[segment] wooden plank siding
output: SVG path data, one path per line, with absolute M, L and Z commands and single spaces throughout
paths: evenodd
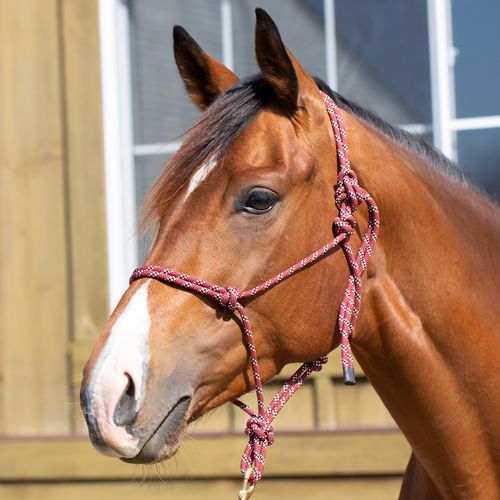
M 276 442 L 269 450 L 269 459 L 266 465 L 266 477 L 320 477 L 370 475 L 397 475 L 401 473 L 409 457 L 409 446 L 398 431 L 368 431 L 309 433 L 278 432 Z M 157 472 L 153 466 L 135 466 L 98 454 L 86 438 L 42 438 L 18 439 L 14 438 L 1 441 L 0 468 L 0 481 L 17 481 L 58 480 L 73 481 L 142 479 L 143 472 L 150 471 L 153 475 Z M 172 479 L 199 478 L 239 478 L 239 459 L 246 443 L 245 436 L 240 433 L 224 435 L 195 435 L 187 436 L 178 455 L 170 461 L 159 465 L 157 471 L 161 472 L 162 477 Z
M 179 455 L 171 461 L 156 467 L 134 466 L 96 454 L 86 439 L 9 440 L 1 443 L 0 466 L 0 497 L 20 499 L 45 498 L 84 498 L 84 494 L 92 494 L 92 498 L 104 499 L 116 494 L 124 498 L 194 498 L 203 494 L 202 498 L 218 500 L 234 498 L 241 484 L 238 468 L 240 455 L 246 441 L 242 435 L 205 436 L 187 438 Z M 258 485 L 258 499 L 280 498 L 311 498 L 396 499 L 400 485 L 401 475 L 408 458 L 409 448 L 399 431 L 368 431 L 351 433 L 280 433 L 277 441 L 269 451 L 269 460 L 266 467 L 266 478 Z
M 89 483 L 52 483 L 0 484 L 0 498 L 8 500 L 89 500 L 108 500 L 113 497 L 123 500 L 234 500 L 241 486 L 241 480 L 217 480 L 207 481 L 203 479 L 186 481 L 109 482 Z M 260 500 L 302 500 L 306 499 L 319 500 L 394 500 L 398 498 L 401 479 L 392 477 L 361 477 L 355 479 L 351 478 L 333 479 L 323 478 L 299 479 L 293 478 L 267 479 L 258 485 L 253 498 Z
M 108 315 L 104 171 L 100 75 L 98 0 L 0 0 L 0 498 L 13 499 L 120 498 L 233 498 L 240 485 L 238 465 L 245 442 L 245 415 L 229 403 L 193 425 L 178 455 L 168 463 L 148 468 L 133 466 L 101 456 L 90 446 L 77 400 L 82 368 Z M 410 449 L 360 369 L 358 386 L 343 387 L 339 352 L 335 352 L 326 368 L 314 375 L 295 396 L 276 422 L 277 442 L 270 448 L 265 481 L 259 486 L 258 498 L 300 498 L 395 499 Z M 288 366 L 265 390 L 268 399 L 297 366 Z M 254 393 L 243 398 L 255 407 Z M 140 484 L 144 475 L 152 478 L 145 486 Z M 159 470 L 166 485 L 156 479 Z
M 40 434 L 67 433 L 70 427 L 68 397 L 67 356 L 70 313 L 68 262 L 65 156 L 58 7 L 58 1 L 19 0 L 15 2 L 0 0 L 0 283 L 0 395 L 2 432 L 8 434 Z
M 83 359 L 72 360 L 75 347 L 83 344 L 88 351 L 105 322 L 108 309 L 104 198 L 104 175 L 100 96 L 98 0 L 11 1 L 0 0 L 0 111 L 0 360 L 0 432 L 8 435 L 70 433 L 81 420 L 77 395 Z M 78 376 L 67 376 L 78 371 Z

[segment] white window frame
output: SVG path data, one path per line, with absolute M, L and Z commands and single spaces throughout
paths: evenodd
M 128 285 L 128 277 L 137 264 L 136 211 L 132 121 L 132 105 L 129 32 L 129 10 L 126 0 L 99 0 L 99 16 L 101 63 L 101 84 L 104 144 L 105 181 L 109 302 L 111 311 L 115 307 Z
M 110 304 L 113 308 L 128 285 L 128 276 L 133 268 L 138 264 L 134 161 L 136 157 L 172 154 L 179 148 L 181 142 L 142 144 L 135 144 L 133 140 L 130 59 L 129 12 L 127 0 L 99 0 L 101 47 L 101 65 L 104 135 L 109 283 Z M 500 115 L 465 118 L 455 118 L 455 98 L 454 65 L 456 50 L 453 46 L 452 23 L 452 6 L 450 0 L 427 0 L 432 112 L 432 124 L 406 124 L 401 128 L 417 134 L 433 133 L 434 143 L 442 152 L 452 159 L 456 159 L 456 131 L 500 128 Z M 323 0 L 327 83 L 333 88 L 338 88 L 337 53 L 337 44 L 335 28 L 335 0 Z M 234 70 L 234 56 L 232 4 L 234 0 L 220 0 L 222 60 L 227 67 Z

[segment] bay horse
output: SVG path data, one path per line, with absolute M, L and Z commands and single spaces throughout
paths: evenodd
M 454 165 L 425 142 L 385 123 L 376 116 L 319 84 L 337 102 L 347 133 L 351 162 L 361 184 L 378 202 L 381 224 L 380 237 L 363 278 L 363 301 L 351 340 L 354 355 L 410 444 L 413 452 L 402 483 L 401 499 L 500 499 L 500 313 L 498 287 L 500 280 L 500 210 L 466 181 Z M 157 235 L 144 265 L 173 267 L 216 283 L 232 283 L 246 290 L 278 272 L 332 239 L 332 222 L 337 214 L 333 193 L 337 180 L 337 151 L 330 122 L 318 85 L 283 44 L 276 25 L 264 11 L 257 9 L 256 54 L 261 73 L 240 81 L 235 74 L 209 55 L 180 27 L 174 28 L 175 59 L 190 98 L 204 113 L 153 187 L 146 203 L 146 219 L 157 222 Z M 154 463 L 170 457 L 177 451 L 189 422 L 254 388 L 249 352 L 237 317 L 206 296 L 149 278 L 134 280 L 112 314 L 85 367 L 81 390 L 81 403 L 93 444 L 101 451 L 133 463 Z M 261 380 L 269 380 L 287 364 L 318 359 L 340 345 L 338 310 L 349 272 L 342 250 L 333 252 L 244 304 L 252 323 Z M 369 215 L 362 205 L 356 213 L 359 230 L 350 236 L 353 247 L 358 249 Z

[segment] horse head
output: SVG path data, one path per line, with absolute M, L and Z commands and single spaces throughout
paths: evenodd
M 174 29 L 175 60 L 188 94 L 203 114 L 153 187 L 146 202 L 146 218 L 156 224 L 156 238 L 144 264 L 174 268 L 214 283 L 250 289 L 332 239 L 332 224 L 337 214 L 333 192 L 337 179 L 336 150 L 329 118 L 317 84 L 285 46 L 272 19 L 258 8 L 255 39 L 257 60 L 262 73 L 241 80 L 221 63 L 208 55 L 180 26 Z M 149 463 L 166 459 L 176 452 L 189 422 L 252 389 L 254 381 L 239 318 L 208 297 L 146 278 L 133 281 L 113 312 L 85 367 L 80 397 L 92 440 L 98 449 L 134 463 Z M 349 270 L 341 252 L 337 251 L 264 293 L 246 301 L 245 306 L 253 326 L 257 356 L 263 382 L 272 378 L 286 363 L 313 360 L 328 353 L 339 344 L 337 313 Z

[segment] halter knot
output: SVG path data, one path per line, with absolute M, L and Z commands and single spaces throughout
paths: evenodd
M 353 215 L 351 215 L 336 218 L 333 223 L 333 230 L 335 235 L 338 236 L 341 234 L 345 234 L 348 238 L 354 233 L 357 223 Z
M 339 175 L 339 182 L 346 185 L 351 186 L 353 186 L 358 185 L 358 181 L 356 173 L 351 169 L 347 170 L 342 170 L 342 171 Z
M 339 178 L 339 182 L 336 187 L 335 192 L 335 200 L 338 210 L 349 208 L 351 212 L 355 212 L 360 204 L 361 202 L 358 192 L 360 188 L 355 173 L 352 171 L 348 171 L 343 173 L 342 179 Z
M 324 364 L 326 364 L 328 360 L 328 357 L 326 356 L 322 356 L 322 357 L 312 362 L 311 363 L 311 370 L 314 372 L 318 372 L 322 370 Z
M 226 308 L 231 311 L 235 311 L 237 306 L 238 300 L 241 295 L 241 291 L 235 287 L 227 286 L 221 293 L 218 298 L 218 301 L 221 306 Z
M 272 445 L 274 442 L 274 435 L 273 428 L 270 422 L 265 418 L 261 416 L 256 415 L 249 418 L 246 425 L 245 433 L 250 437 L 251 441 L 256 439 L 265 445 Z

